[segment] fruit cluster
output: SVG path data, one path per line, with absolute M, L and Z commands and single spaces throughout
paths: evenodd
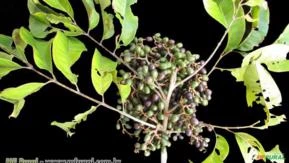
M 132 121 L 125 117 L 121 117 L 117 123 L 117 127 L 132 136 L 138 138 L 138 142 L 135 145 L 135 152 L 144 151 L 145 156 L 149 156 L 151 152 L 161 148 L 171 146 L 170 140 L 176 141 L 179 139 L 184 139 L 185 134 L 190 139 L 190 143 L 196 146 L 200 151 L 205 150 L 210 140 L 209 138 L 204 138 L 201 134 L 205 125 L 196 118 L 196 107 L 200 105 L 207 106 L 208 102 L 211 98 L 212 91 L 208 87 L 207 83 L 208 79 L 207 72 L 205 68 L 198 71 L 205 61 L 197 61 L 201 57 L 197 54 L 193 54 L 184 48 L 182 43 L 177 43 L 173 40 L 166 37 L 162 38 L 160 34 L 156 34 L 152 37 L 142 38 L 137 38 L 130 44 L 130 48 L 121 53 L 121 59 L 132 68 L 136 70 L 136 73 L 121 71 L 119 72 L 122 79 L 121 84 L 130 84 L 132 87 L 132 91 L 129 97 L 125 103 L 119 105 L 118 108 L 137 118 L 149 123 L 155 124 L 157 128 L 153 129 Z M 176 83 L 182 82 L 170 95 L 169 90 L 173 74 L 175 74 Z M 197 73 L 185 83 L 181 81 L 194 73 Z

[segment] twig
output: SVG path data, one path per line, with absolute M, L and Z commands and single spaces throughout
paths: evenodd
M 250 125 L 242 126 L 222 126 L 218 125 L 206 124 L 208 126 L 212 126 L 213 128 L 217 128 L 227 130 L 235 130 L 246 129 L 253 128 L 251 129 L 255 129 L 259 128 L 255 126 L 261 122 L 259 121 L 256 122 Z
M 213 52 L 212 52 L 208 58 L 203 65 L 202 65 L 193 73 L 181 81 L 176 84 L 176 88 L 177 87 L 181 85 L 189 80 L 193 77 L 201 70 L 206 66 L 216 53 L 222 44 L 226 37 L 229 31 L 229 28 L 228 28 L 223 35 L 217 45 Z
M 125 66 L 131 71 L 135 74 L 137 74 L 137 72 L 131 67 L 126 63 L 119 57 L 115 54 L 115 50 L 114 52 L 111 51 L 100 42 L 95 39 L 90 35 L 87 33 L 85 33 L 83 34 L 95 43 L 102 48 L 111 55 L 115 58 L 121 63 Z
M 145 122 L 130 115 L 113 107 L 109 105 L 104 102 L 97 100 L 85 94 L 71 88 L 48 76 L 39 71 L 34 68 L 29 64 L 29 67 L 27 69 L 33 70 L 32 71 L 48 80 L 52 83 L 53 83 L 71 92 L 88 100 L 92 102 L 102 106 L 116 112 L 133 120 L 147 126 L 152 128 L 156 128 L 156 126 L 152 124 Z

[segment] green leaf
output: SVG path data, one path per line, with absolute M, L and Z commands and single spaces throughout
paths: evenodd
M 89 31 L 93 29 L 98 25 L 99 21 L 99 15 L 95 9 L 94 2 L 93 0 L 82 0 L 83 3 L 86 9 L 88 15 L 89 25 Z
M 23 68 L 20 65 L 14 62 L 10 59 L 5 58 L 1 57 L 0 58 L 0 79 L 8 74 L 12 71 L 13 71 Z
M 7 52 L 11 52 L 12 50 L 13 39 L 9 36 L 4 35 L 0 34 L 0 48 Z
M 36 92 L 42 88 L 46 83 L 39 83 L 35 82 L 33 83 L 29 83 L 22 85 L 18 87 L 14 87 L 5 89 L 4 90 L 0 92 L 0 98 L 2 99 L 6 99 L 10 101 L 19 101 L 32 94 Z
M 289 45 L 289 24 L 288 24 L 285 29 L 284 29 L 282 33 L 275 42 L 277 44 L 284 44 Z
M 25 100 L 23 99 L 21 100 L 20 100 L 14 104 L 14 108 L 13 111 L 9 117 L 10 118 L 17 118 L 19 115 L 24 106 L 25 102 Z
M 112 37 L 114 34 L 115 33 L 113 21 L 114 17 L 113 15 L 106 12 L 103 12 L 102 16 L 103 22 L 103 35 L 102 40 L 106 40 Z
M 234 4 L 235 1 L 231 0 L 203 0 L 203 2 L 205 9 L 209 15 L 225 27 L 228 31 L 228 40 L 227 45 L 225 49 L 225 52 L 229 52 L 238 47 L 242 39 L 245 32 L 245 19 L 243 18 L 244 14 L 243 8 L 241 6 L 237 5 Z
M 74 130 L 77 124 L 79 124 L 83 121 L 86 121 L 88 116 L 89 115 L 95 112 L 97 108 L 98 107 L 92 106 L 89 110 L 83 113 L 81 113 L 75 116 L 73 121 L 69 122 L 65 122 L 63 123 L 55 121 L 52 122 L 51 125 L 54 126 L 58 127 L 65 131 L 67 134 L 67 135 L 71 137 L 74 133 L 72 130 Z
M 103 75 L 102 76 L 98 75 L 98 74 L 97 70 L 93 71 L 92 69 L 92 75 L 91 73 L 92 78 L 92 82 L 95 89 L 99 95 L 103 96 L 106 91 L 107 91 L 111 84 L 113 80 L 112 74 L 110 73 L 106 73 Z
M 278 116 L 271 113 L 269 113 L 269 116 L 268 121 L 265 125 L 260 127 L 256 127 L 256 128 L 264 130 L 262 129 L 268 129 L 268 127 L 275 126 L 281 124 L 282 122 L 286 122 L 287 120 L 286 116 L 285 115 L 285 114 L 280 115 Z
M 19 29 L 15 29 L 12 34 L 12 38 L 16 47 L 16 48 L 13 54 L 19 59 L 25 62 L 27 62 L 27 59 L 25 55 L 25 49 L 27 45 L 21 38 L 19 33 Z
M 233 20 L 234 12 L 234 4 L 232 0 L 203 0 L 203 2 L 205 9 L 209 15 L 221 24 L 226 28 L 228 28 Z
M 94 54 L 92 61 L 91 76 L 93 85 L 98 94 L 103 96 L 104 94 L 110 86 L 113 80 L 113 77 L 112 72 L 116 70 L 117 64 L 117 63 L 101 55 L 99 51 L 96 48 Z
M 34 82 L 36 83 L 29 83 L 22 85 L 18 87 L 7 88 L 0 92 L 0 99 L 8 102 L 14 104 L 14 108 L 13 111 L 9 117 L 10 118 L 17 118 L 20 113 L 20 112 L 24 106 L 25 102 L 25 98 L 30 95 L 36 92 L 42 88 L 46 83 L 38 83 Z
M 66 132 L 68 134 L 66 135 L 71 137 L 74 133 L 75 132 L 70 131 L 74 129 L 75 129 L 76 123 L 74 122 L 66 122 L 62 123 L 55 121 L 54 121 L 50 124 L 53 126 L 59 127 L 60 128 Z
M 68 36 L 77 36 L 83 34 L 83 32 L 81 28 L 79 26 L 75 25 L 71 19 L 71 18 L 63 16 L 60 16 L 52 14 L 38 13 L 34 14 L 36 15 L 39 14 L 41 16 L 46 18 L 51 24 L 55 24 L 57 25 L 62 23 L 68 30 L 64 29 L 60 29 L 59 27 L 54 27 L 52 28 L 58 29 L 62 31 Z
M 243 158 L 245 162 L 246 163 L 253 163 L 253 161 L 259 159 L 258 156 L 261 155 L 265 155 L 265 151 L 261 143 L 254 137 L 253 136 L 246 133 L 241 132 L 237 132 L 236 134 L 235 132 L 235 137 L 237 141 L 239 147 L 241 151 Z M 266 161 L 266 158 L 263 158 L 264 161 Z
M 266 65 L 270 71 L 277 72 L 282 72 L 289 71 L 287 63 L 282 61 L 287 61 L 286 58 L 289 51 L 289 47 L 288 45 L 280 44 L 271 44 L 273 45 L 266 46 L 262 48 L 256 50 L 247 55 L 243 60 L 242 67 L 244 67 L 250 63 L 252 61 L 257 61 L 260 63 L 266 64 Z
M 225 138 L 223 136 L 219 135 L 217 135 L 216 139 L 216 143 L 215 147 L 213 151 L 202 163 L 223 163 L 223 162 L 227 157 L 229 153 L 229 145 Z
M 115 71 L 117 66 L 117 62 L 115 62 L 106 57 L 102 56 L 98 50 L 96 48 L 94 54 L 94 55 L 92 63 L 92 67 L 98 71 L 102 75 L 107 72 L 111 72 Z
M 135 4 L 138 1 L 136 0 L 123 0 L 125 1 L 119 0 L 113 0 L 112 3 L 113 8 L 122 26 L 122 31 L 120 36 L 120 40 L 123 42 L 124 46 L 127 46 L 135 37 L 138 26 L 138 17 L 133 14 L 131 7 L 131 5 Z
M 35 39 L 29 31 L 23 27 L 21 28 L 20 29 L 20 35 L 22 39 L 25 43 L 30 45 L 33 48 L 33 52 L 34 60 L 37 66 L 42 69 L 49 71 L 51 73 L 53 73 L 52 67 L 51 48 L 51 41 L 44 41 Z
M 248 106 L 251 106 L 254 101 L 265 106 L 265 110 L 268 116 L 269 111 L 266 109 L 271 109 L 275 106 L 279 106 L 282 101 L 281 93 L 278 87 L 269 73 L 261 64 L 265 64 L 271 72 L 272 71 L 277 72 L 281 72 L 288 71 L 288 60 L 286 60 L 287 54 L 289 51 L 289 46 L 281 44 L 274 44 L 256 50 L 248 54 L 243 60 L 242 67 L 235 69 L 231 69 L 232 75 L 239 81 L 244 81 L 247 90 L 247 94 L 246 92 Z
M 78 76 L 73 73 L 72 74 L 71 68 L 74 63 L 80 58 L 82 52 L 86 51 L 87 50 L 84 44 L 79 40 L 73 37 L 69 37 L 65 36 L 66 35 L 61 32 L 57 32 L 57 33 L 53 41 L 52 51 L 53 56 L 53 60 L 56 66 L 71 83 L 76 84 L 77 82 L 77 78 Z
M 11 61 L 13 57 L 13 56 L 7 53 L 3 52 L 0 51 L 0 58 L 10 60 Z
M 44 38 L 51 32 L 46 30 L 48 29 L 50 25 L 48 21 L 42 21 L 38 19 L 34 15 L 30 15 L 29 20 L 29 27 L 30 31 L 34 37 L 39 38 Z
M 280 145 L 276 145 L 273 149 L 268 152 L 266 152 L 266 159 L 270 160 L 271 162 L 280 163 L 285 163 L 285 158 L 284 154 L 280 151 L 279 146 Z
M 246 15 L 251 14 L 252 16 L 253 22 L 252 22 L 250 31 L 247 37 L 243 40 L 238 49 L 238 50 L 245 51 L 249 51 L 260 44 L 264 39 L 268 32 L 270 19 L 269 21 L 270 14 L 268 6 L 266 1 L 262 0 L 259 0 L 258 4 L 254 4 L 257 2 L 255 1 L 251 1 L 251 4 L 248 0 L 247 4 L 249 2 L 251 6 L 251 12 Z
M 105 9 L 111 5 L 111 0 L 96 0 L 94 1 L 98 4 L 100 4 L 102 17 L 103 25 L 103 32 L 102 41 L 111 38 L 114 34 L 115 33 L 113 21 L 114 17 L 113 15 L 106 12 Z
M 90 109 L 83 113 L 81 113 L 77 115 L 74 117 L 74 121 L 77 122 L 78 125 L 80 123 L 87 120 L 88 115 L 89 115 L 95 112 L 97 108 L 98 107 L 92 106 Z
M 50 8 L 40 3 L 39 0 L 28 0 L 27 2 L 27 6 L 29 10 L 30 14 L 33 14 L 37 12 L 42 12 L 49 13 L 57 15 L 63 15 L 61 14 L 56 12 Z
M 42 0 L 45 2 L 50 6 L 54 8 L 62 11 L 66 13 L 72 18 L 74 18 L 74 14 L 73 9 L 70 4 L 69 0 Z
M 127 99 L 129 96 L 131 92 L 131 86 L 129 85 L 117 84 L 117 85 L 119 92 L 119 93 L 121 97 L 121 101 L 124 103 Z

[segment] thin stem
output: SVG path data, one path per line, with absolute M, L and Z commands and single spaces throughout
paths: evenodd
M 147 126 L 152 128 L 156 128 L 156 126 L 152 124 L 145 122 L 132 116 L 113 107 L 109 105 L 104 102 L 97 100 L 85 94 L 71 88 L 50 77 L 35 69 L 29 64 L 29 67 L 26 68 L 32 70 L 32 71 L 48 80 L 57 85 L 71 92 L 88 100 L 92 102 L 102 106 L 116 112 L 133 120 Z
M 217 45 L 213 51 L 203 65 L 202 65 L 193 73 L 181 81 L 176 84 L 176 88 L 177 87 L 181 85 L 189 80 L 193 77 L 201 70 L 206 66 L 216 53 L 219 49 L 226 37 L 229 31 L 230 25 L 229 27 L 225 32 L 221 38 Z
M 255 126 L 261 122 L 259 121 L 256 122 L 250 125 L 242 126 L 221 126 L 217 125 L 207 124 L 209 126 L 213 126 L 211 127 L 216 128 L 228 130 L 235 130 L 246 129 L 251 128 L 255 129 L 259 128 Z
M 137 72 L 131 67 L 126 63 L 119 57 L 115 54 L 115 49 L 113 52 L 111 51 L 100 42 L 95 39 L 90 35 L 88 33 L 84 33 L 85 37 L 86 36 L 95 43 L 102 48 L 111 55 L 115 58 L 118 60 L 116 61 L 118 61 L 124 65 L 131 71 L 135 74 L 137 74 Z

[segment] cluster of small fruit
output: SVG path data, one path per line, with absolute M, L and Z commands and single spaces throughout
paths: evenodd
M 118 106 L 122 110 L 135 117 L 149 123 L 155 124 L 157 128 L 153 129 L 132 121 L 125 117 L 121 117 L 117 124 L 118 130 L 122 126 L 123 130 L 135 137 L 139 138 L 144 137 L 135 144 L 135 152 L 144 151 L 145 156 L 149 156 L 151 151 L 171 146 L 170 138 L 175 141 L 179 139 L 183 139 L 186 134 L 190 139 L 190 143 L 196 146 L 201 151 L 207 147 L 210 140 L 209 138 L 203 138 L 201 134 L 205 125 L 196 118 L 196 107 L 200 105 L 207 106 L 208 102 L 211 98 L 212 93 L 207 84 L 208 78 L 206 69 L 204 68 L 197 72 L 204 63 L 204 61 L 197 61 L 201 57 L 197 54 L 193 54 L 184 48 L 182 43 L 175 43 L 175 41 L 166 37 L 161 38 L 160 34 L 156 34 L 152 37 L 142 38 L 137 38 L 130 44 L 130 48 L 121 53 L 121 58 L 131 67 L 136 70 L 136 74 L 129 72 L 119 71 L 122 79 L 121 84 L 130 84 L 132 87 L 132 91 L 126 102 Z M 191 79 L 175 88 L 170 97 L 168 92 L 170 87 L 173 74 L 176 74 L 176 83 L 180 82 L 189 76 L 194 73 L 197 73 Z

